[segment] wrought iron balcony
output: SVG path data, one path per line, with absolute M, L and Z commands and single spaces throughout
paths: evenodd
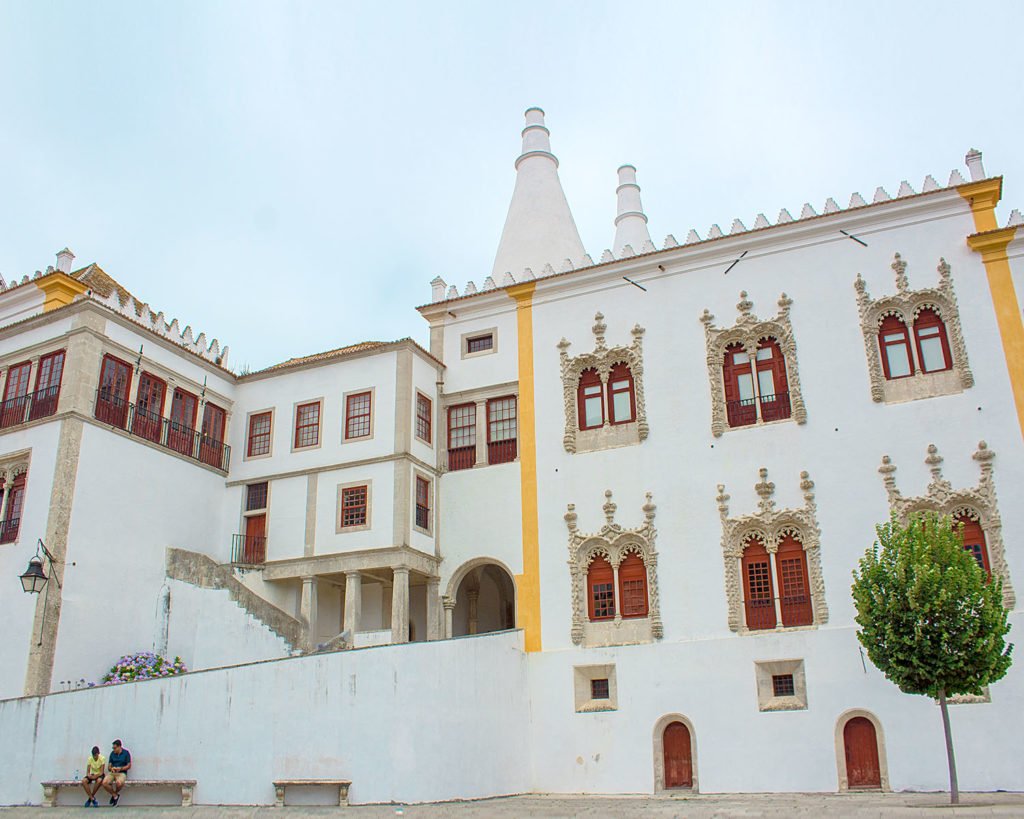
M 266 552 L 267 538 L 263 536 L 253 536 L 242 534 L 233 534 L 232 541 L 231 562 L 235 564 L 256 566 L 265 564 L 266 559 Z
M 20 527 L 20 518 L 13 518 L 0 522 L 0 544 L 5 544 L 14 542 L 17 538 Z
M 57 409 L 60 385 L 56 385 L 32 393 L 8 399 L 0 404 L 0 429 L 5 429 L 37 419 L 54 415 Z
M 768 422 L 787 419 L 791 417 L 791 408 L 788 390 L 787 392 L 781 392 L 771 395 L 761 395 L 760 402 L 761 417 L 763 421 Z
M 100 387 L 96 392 L 95 418 L 101 422 L 117 428 L 220 470 L 227 471 L 230 459 L 230 446 L 191 428 L 134 405 Z

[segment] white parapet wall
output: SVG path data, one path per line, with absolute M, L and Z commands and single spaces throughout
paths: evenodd
M 196 779 L 195 801 L 202 804 L 274 804 L 273 779 L 343 778 L 351 780 L 350 800 L 354 803 L 415 802 L 481 797 L 529 791 L 527 673 L 520 631 L 438 642 L 388 646 L 278 660 L 191 673 L 180 677 L 0 701 L 0 734 L 27 764 L 0 768 L 0 804 L 40 804 L 43 780 L 71 778 L 95 743 L 105 750 L 116 737 L 133 752 L 132 776 L 143 779 Z

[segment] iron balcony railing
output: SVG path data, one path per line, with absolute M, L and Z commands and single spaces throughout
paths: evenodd
M 60 385 L 56 385 L 32 393 L 8 399 L 0 404 L 0 429 L 4 429 L 37 419 L 50 416 L 56 414 Z
M 224 471 L 228 470 L 230 458 L 230 446 L 191 428 L 134 405 L 100 387 L 96 392 L 95 418 L 103 423 L 126 431 L 130 434 L 150 441 L 192 459 Z
M 756 397 L 727 402 L 727 420 L 730 427 L 736 427 L 754 424 L 757 420 L 757 405 L 760 404 L 760 416 L 762 421 L 767 422 L 787 419 L 791 417 L 791 408 L 788 391 L 767 395 L 761 395 L 759 401 Z
M 246 565 L 261 565 L 265 563 L 267 539 L 265 536 L 253 536 L 242 534 L 233 534 L 232 541 L 231 563 Z
M 423 529 L 429 529 L 429 508 L 418 503 L 417 504 L 415 510 L 415 521 L 417 526 Z
M 778 598 L 763 598 L 743 601 L 747 629 L 753 630 L 775 629 L 778 622 L 776 611 L 776 600 L 778 600 L 782 627 L 791 627 L 813 625 L 813 614 L 812 603 L 809 593 Z
M 788 390 L 787 392 L 780 392 L 773 395 L 762 395 L 760 398 L 761 417 L 763 421 L 768 422 L 787 419 L 791 417 L 791 408 Z
M 13 518 L 0 522 L 0 544 L 5 544 L 14 542 L 17 538 L 20 526 L 20 518 Z

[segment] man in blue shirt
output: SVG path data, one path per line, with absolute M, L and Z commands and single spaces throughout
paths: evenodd
M 122 747 L 121 740 L 117 739 L 112 744 L 112 750 L 108 757 L 108 773 L 103 781 L 103 786 L 111 795 L 109 805 L 117 806 L 119 798 L 119 793 L 125 784 L 127 771 L 132 767 L 131 755 L 128 749 Z

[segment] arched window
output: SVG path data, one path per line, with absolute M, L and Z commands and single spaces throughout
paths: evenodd
M 763 543 L 757 539 L 750 539 L 744 550 L 742 560 L 742 571 L 744 587 L 746 620 L 748 629 L 771 629 L 776 627 L 776 619 L 773 588 L 770 564 L 770 557 Z
M 918 355 L 918 359 L 922 372 L 934 372 L 952 369 L 952 362 L 945 324 L 933 308 L 924 308 L 918 314 L 914 322 L 914 331 Z
M 776 339 L 769 337 L 760 341 L 756 356 L 756 364 L 761 415 L 763 421 L 783 420 L 791 416 L 785 358 Z
M 629 367 L 622 362 L 613 366 L 610 373 L 608 385 L 610 422 L 615 425 L 633 421 L 636 415 L 635 410 L 635 395 L 633 378 Z
M 611 619 L 615 616 L 614 572 L 609 562 L 603 557 L 595 557 L 588 568 L 587 584 L 589 617 L 591 621 Z
M 888 380 L 914 375 L 914 368 L 910 345 L 908 328 L 901 317 L 894 315 L 887 315 L 879 327 L 879 340 L 884 376 Z
M 813 625 L 813 613 L 809 588 L 806 556 L 802 544 L 793 536 L 786 536 L 780 545 L 776 554 L 777 580 L 780 593 L 780 603 L 782 622 L 785 627 Z
M 648 613 L 647 576 L 646 567 L 641 557 L 632 551 L 619 566 L 619 599 L 622 618 L 645 617 Z
M 726 348 L 723 366 L 723 375 L 728 423 L 731 428 L 756 423 L 756 411 L 752 373 L 749 356 L 741 344 L 735 343 Z
M 601 427 L 604 422 L 603 387 L 600 377 L 595 369 L 587 369 L 581 375 L 578 388 L 578 414 L 579 426 L 581 430 Z
M 0 543 L 10 543 L 16 541 L 20 527 L 26 480 L 25 473 L 21 473 L 12 480 L 8 481 L 5 488 L 7 494 L 5 515 L 0 528 Z
M 963 525 L 962 536 L 965 550 L 973 555 L 982 569 L 991 577 L 991 572 L 985 536 L 979 521 L 973 519 L 965 513 L 957 515 L 954 522 Z

